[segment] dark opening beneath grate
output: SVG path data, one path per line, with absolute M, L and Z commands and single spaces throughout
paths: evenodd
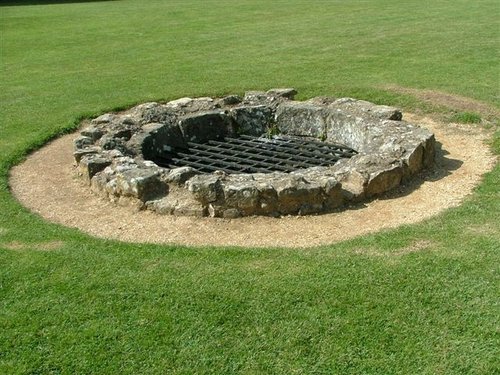
M 290 172 L 295 170 L 317 166 L 328 166 L 332 165 L 341 158 L 349 158 L 358 153 L 349 147 L 291 136 L 274 136 L 270 138 L 242 135 L 238 138 L 226 138 L 222 141 L 212 140 L 205 144 L 193 143 L 188 143 L 189 149 L 166 152 L 158 156 L 154 161 L 161 166 L 171 168 L 182 166 L 189 166 L 201 172 L 209 173 L 219 170 L 229 173 L 267 173 L 275 171 Z

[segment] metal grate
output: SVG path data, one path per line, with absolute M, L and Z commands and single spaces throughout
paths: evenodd
M 190 166 L 200 171 L 209 173 L 218 170 L 230 173 L 267 173 L 275 171 L 290 172 L 299 169 L 317 166 L 327 166 L 332 165 L 341 158 L 349 158 L 358 152 L 348 147 L 298 137 L 286 136 L 274 136 L 270 138 L 258 137 L 243 135 L 238 138 L 226 138 L 222 141 L 210 141 L 204 144 L 188 143 L 189 150 L 180 150 L 160 155 L 155 161 L 158 165 L 171 168 L 182 166 Z

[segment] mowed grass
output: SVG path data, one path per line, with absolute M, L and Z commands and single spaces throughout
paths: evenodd
M 489 173 L 474 194 L 460 207 L 428 221 L 334 245 L 310 249 L 191 248 L 176 246 L 140 245 L 94 239 L 77 231 L 46 222 L 19 205 L 8 191 L 8 169 L 53 136 L 73 129 L 79 118 L 149 100 L 166 100 L 186 96 L 204 96 L 288 86 L 297 87 L 302 98 L 318 95 L 349 95 L 411 109 L 433 110 L 415 98 L 388 91 L 391 86 L 434 90 L 473 98 L 499 107 L 499 9 L 497 1 L 264 1 L 191 1 L 112 1 L 0 6 L 1 59 L 0 184 L 0 374 L 121 373 L 308 374 L 492 374 L 500 371 L 499 334 L 500 167 Z M 491 141 L 498 154 L 500 146 L 498 134 Z M 47 172 L 40 165 L 40 179 Z

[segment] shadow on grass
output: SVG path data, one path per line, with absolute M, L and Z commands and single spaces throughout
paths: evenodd
M 99 2 L 120 1 L 118 0 L 41 0 L 35 1 L 37 0 L 13 1 L 0 1 L 0 6 L 15 6 L 34 5 L 38 5 L 61 4 L 82 3 L 95 2 Z

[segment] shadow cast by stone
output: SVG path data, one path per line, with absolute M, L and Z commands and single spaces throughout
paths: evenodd
M 458 169 L 463 165 L 463 161 L 447 157 L 449 154 L 449 152 L 442 148 L 442 144 L 440 142 L 436 142 L 436 151 L 435 168 L 431 171 L 426 172 L 426 180 L 431 181 L 436 181 L 450 174 L 454 171 Z
M 438 181 L 450 175 L 457 170 L 463 165 L 463 161 L 455 159 L 448 158 L 449 152 L 445 150 L 440 142 L 436 142 L 435 155 L 435 159 L 433 168 L 423 170 L 412 178 L 404 182 L 397 188 L 387 192 L 374 199 L 391 199 L 400 198 L 409 195 L 423 184 L 427 182 L 433 182 Z

